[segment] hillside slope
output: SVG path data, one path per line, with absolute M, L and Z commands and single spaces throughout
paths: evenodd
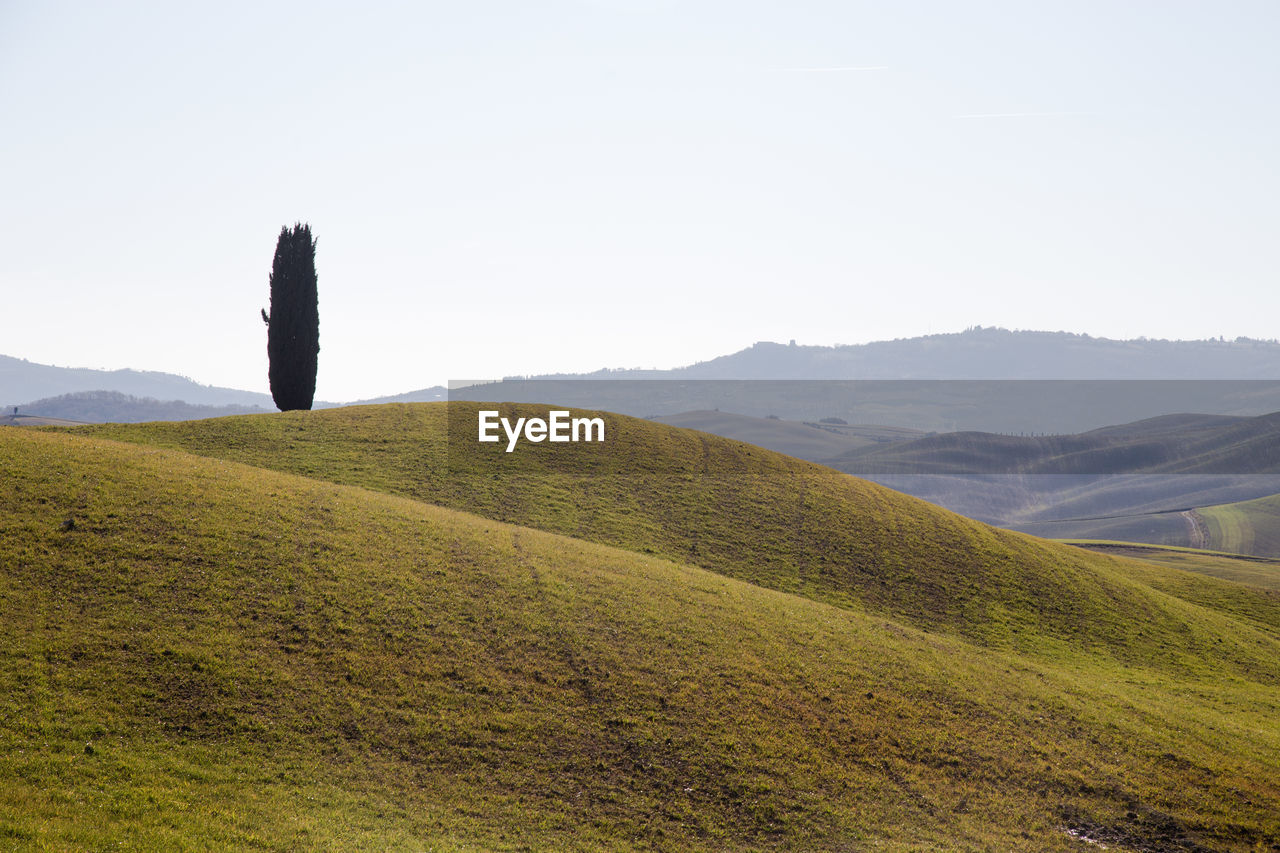
M 1206 525 L 1208 540 L 1211 547 L 1244 554 L 1264 556 L 1280 556 L 1280 494 L 1252 500 L 1199 508 L 1197 512 Z
M 1099 552 L 1131 557 L 1160 564 L 1280 592 L 1280 559 L 1213 551 L 1099 540 L 1075 540 L 1070 543 Z
M 1205 532 L 1185 514 L 1191 509 L 1256 499 L 1280 493 L 1280 412 L 1255 417 L 1179 414 L 1065 435 L 1023 436 L 975 432 L 958 432 L 857 449 L 820 461 L 834 468 L 871 479 L 989 523 L 1045 537 L 1123 540 L 1162 545 L 1206 547 Z M 1280 554 L 1277 550 L 1244 550 L 1237 546 L 1242 537 L 1233 534 L 1214 537 L 1207 547 L 1257 554 Z M 1265 534 L 1259 541 L 1259 547 L 1275 547 Z
M 752 444 L 787 455 L 812 461 L 819 461 L 842 455 L 852 449 L 886 442 L 910 440 L 924 435 L 920 431 L 907 428 L 833 422 L 799 422 L 766 417 L 758 418 L 715 410 L 696 410 L 669 415 L 652 416 L 650 420 L 686 429 L 692 429 Z
M 606 444 L 525 445 L 513 453 L 475 442 L 475 404 L 392 405 L 262 417 L 236 417 L 204 422 L 90 427 L 93 434 L 164 446 L 421 499 L 501 520 L 689 563 L 762 586 L 836 605 L 877 612 L 996 646 L 1043 651 L 1084 650 L 1176 668 L 1201 666 L 1200 652 L 1211 643 L 1181 612 L 1107 557 L 983 525 L 899 493 L 754 446 L 608 413 Z M 503 414 L 546 412 L 546 407 L 502 405 Z
M 1151 590 L 1146 600 L 1196 636 L 1201 664 L 1178 671 L 1097 655 L 1048 660 L 923 632 L 894 620 L 757 587 L 698 569 L 373 492 L 186 454 L 49 432 L 3 430 L 0 439 L 9 478 L 0 494 L 0 583 L 5 603 L 0 619 L 0 837 L 14 849 L 698 849 L 1075 850 L 1066 828 L 1130 849 L 1249 850 L 1280 843 L 1279 645 L 1275 631 L 1230 615 L 1235 603 L 1209 609 Z M 184 426 L 187 441 L 242 436 L 245 451 L 266 431 L 280 448 L 307 443 L 307 464 L 391 483 L 416 471 L 414 461 L 372 450 L 395 439 L 382 412 L 355 412 L 374 432 L 327 413 L 238 419 Z M 1137 630 L 1160 636 L 1160 614 L 1130 613 Z M 339 440 L 344 434 L 370 452 L 356 457 Z M 433 415 L 429 407 L 405 408 L 399 416 Z
M 849 450 L 838 458 L 821 461 L 853 474 L 1016 474 L 1039 475 L 1190 474 L 1280 474 L 1280 412 L 1256 417 L 1234 417 L 1199 415 L 1173 415 L 1073 434 L 1030 437 L 977 432 L 955 432 Z
M 752 417 L 713 410 L 697 410 L 671 415 L 660 415 L 649 418 L 657 422 L 686 429 L 693 429 L 752 444 L 803 459 L 822 459 L 843 454 L 852 448 L 867 446 L 873 443 L 872 439 L 856 435 L 850 436 L 817 428 L 802 422 Z

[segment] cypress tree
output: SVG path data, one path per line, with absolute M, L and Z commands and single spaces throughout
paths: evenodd
M 309 224 L 298 223 L 291 229 L 283 226 L 278 239 L 270 277 L 270 313 L 262 310 L 262 318 L 268 329 L 269 381 L 273 398 L 280 411 L 312 409 L 319 353 L 317 280 L 314 261 L 316 241 L 312 238 Z

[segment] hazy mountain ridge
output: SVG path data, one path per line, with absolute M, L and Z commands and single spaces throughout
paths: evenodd
M 730 379 L 1280 379 L 1280 342 L 1273 340 L 1165 340 L 1144 338 L 1121 340 L 1064 332 L 1010 330 L 993 327 L 974 327 L 963 331 L 849 345 L 817 346 L 760 342 L 738 352 L 674 369 L 608 369 L 582 374 L 556 374 L 529 378 L 651 379 L 655 378 Z
M 681 369 L 683 375 L 700 378 L 735 378 L 749 374 L 751 378 L 980 379 L 1267 379 L 1280 378 L 1280 342 L 1245 339 L 1221 341 L 1116 340 L 1062 332 L 1020 331 L 978 327 L 964 332 L 833 347 L 795 346 L 761 342 L 746 350 Z
M 688 380 L 665 378 L 648 380 L 611 379 L 511 380 L 470 386 L 450 392 L 451 401 L 554 403 L 650 418 L 694 412 L 738 414 L 768 420 L 774 416 L 795 422 L 843 421 L 848 425 L 891 427 L 938 433 L 969 431 L 1023 435 L 1059 435 L 1077 433 L 1182 412 L 1235 416 L 1255 416 L 1280 411 L 1280 380 Z
M 371 405 L 389 403 L 439 402 L 447 400 L 449 396 L 449 390 L 444 386 L 432 386 L 427 388 L 396 394 L 354 401 L 344 405 Z
M 0 355 L 0 410 L 11 414 L 15 406 L 22 413 L 93 422 L 139 422 L 152 419 L 185 420 L 239 414 L 274 411 L 276 407 L 270 394 L 200 384 L 186 377 L 166 372 L 128 369 L 106 370 L 61 367 Z M 337 404 L 316 400 L 314 408 L 329 408 Z
M 507 379 L 885 379 L 1280 379 L 1280 341 L 1255 339 L 1176 341 L 1147 339 L 1117 340 L 1063 332 L 1023 331 L 976 327 L 964 331 L 851 345 L 815 346 L 760 342 L 738 352 L 674 369 L 601 369 L 590 372 L 547 374 L 531 377 L 511 375 Z M 71 393 L 91 391 L 114 391 L 136 397 L 201 405 L 275 408 L 269 394 L 200 384 L 188 378 L 165 372 L 55 367 L 0 354 L 0 405 L 10 407 Z M 433 386 L 362 400 L 352 404 L 440 401 L 449 395 L 442 386 Z M 317 402 L 317 408 L 335 405 Z
M 127 423 L 160 420 L 192 420 L 240 414 L 265 413 L 272 410 L 261 406 L 233 405 L 217 406 L 192 404 L 179 400 L 159 400 L 148 397 L 138 397 L 114 391 L 87 391 L 66 394 L 29 403 L 17 408 L 24 415 L 98 423 L 112 422 Z
M 269 394 L 199 384 L 186 377 L 158 371 L 142 371 L 130 369 L 106 370 L 61 367 L 31 362 L 23 359 L 0 355 L 0 404 L 8 407 L 28 405 L 31 400 L 45 400 L 67 394 L 97 391 L 112 391 L 131 396 L 166 401 L 180 401 L 194 405 L 258 407 L 265 409 L 275 409 Z

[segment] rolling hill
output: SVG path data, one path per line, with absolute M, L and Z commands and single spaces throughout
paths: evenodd
M 0 688 L 0 836 L 18 849 L 137 847 L 460 849 L 884 849 L 888 850 L 1085 849 L 1079 836 L 1131 850 L 1253 850 L 1280 841 L 1280 600 L 1247 587 L 992 529 L 879 487 L 733 441 L 611 415 L 606 445 L 528 446 L 508 455 L 474 443 L 474 406 L 391 405 L 182 423 L 0 432 L 11 479 L 0 497 L 4 597 Z
M 1119 654 L 1165 657 L 1189 641 L 1180 628 L 1152 632 L 1163 618 L 1142 591 L 1109 573 L 1097 574 L 1091 555 L 981 524 L 876 485 L 747 444 L 603 412 L 614 443 L 529 446 L 508 455 L 501 446 L 476 444 L 476 404 L 452 403 L 361 407 L 267 418 L 248 416 L 201 422 L 90 426 L 85 434 L 146 443 L 389 492 L 494 518 L 696 565 L 763 586 L 842 606 L 855 606 L 982 641 L 1031 649 L 1056 644 L 1109 648 Z M 502 405 L 503 416 L 547 411 L 545 407 Z M 1134 612 L 1148 613 L 1153 622 L 1139 630 L 1127 617 Z M 1028 559 L 1050 568 L 1029 577 L 1021 570 Z
M 1246 512 L 1230 529 L 1217 522 L 1207 527 L 1198 514 L 1206 507 L 1264 498 L 1280 491 L 1280 413 L 1251 417 L 1187 414 L 1170 415 L 1068 435 L 1024 436 L 963 432 L 927 436 L 908 441 L 856 448 L 823 462 L 842 471 L 866 477 L 990 523 L 1047 537 L 1121 540 L 1280 556 L 1280 543 L 1263 533 L 1255 539 L 1248 531 L 1268 528 L 1267 512 Z M 1214 517 L 1224 519 L 1232 513 L 1222 509 Z
M 1158 546 L 1138 543 L 1096 540 L 1073 540 L 1068 543 L 1100 552 L 1136 558 L 1271 590 L 1280 591 L 1280 559 L 1190 548 Z
M 1254 339 L 1178 341 L 1144 339 L 1116 340 L 1069 333 L 976 327 L 960 332 L 851 345 L 801 346 L 762 342 L 732 354 L 669 370 L 616 368 L 528 377 L 522 375 L 445 391 L 438 386 L 362 402 L 369 403 L 451 400 L 538 402 L 553 399 L 562 404 L 648 417 L 716 410 L 760 419 L 773 415 L 793 422 L 838 417 L 850 423 L 886 425 L 926 431 L 976 430 L 1011 433 L 1072 433 L 1185 411 L 1233 415 L 1257 415 L 1280 410 L 1280 341 Z M 723 423 L 724 428 L 698 428 L 737 438 L 743 423 Z M 765 446 L 790 452 L 787 444 Z
M 1243 397 L 1210 393 L 1200 397 L 1184 388 L 1162 398 L 1154 387 L 1169 380 L 1209 389 L 1223 380 L 1280 381 L 1280 341 L 1250 339 L 1177 341 L 1144 339 L 1115 340 L 1071 333 L 975 327 L 959 332 L 850 345 L 802 346 L 760 342 L 738 352 L 670 370 L 610 369 L 535 377 L 544 392 L 554 380 L 594 380 L 625 386 L 624 380 L 665 380 L 687 388 L 692 383 L 831 381 L 835 380 L 976 382 L 959 393 L 904 403 L 893 390 L 887 398 L 866 400 L 864 405 L 831 407 L 829 393 L 771 395 L 761 400 L 757 389 L 709 398 L 704 392 L 689 393 L 674 405 L 651 409 L 652 400 L 597 390 L 582 398 L 563 387 L 543 396 L 525 394 L 523 377 L 508 377 L 495 400 L 536 402 L 547 398 L 584 408 L 599 408 L 641 416 L 714 408 L 760 417 L 772 414 L 792 420 L 812 420 L 835 415 L 854 423 L 884 424 L 924 430 L 961 430 L 1071 432 L 1183 410 L 1252 414 L 1280 409 L 1280 395 L 1271 392 L 1259 408 Z M 0 355 L 0 404 L 5 407 L 78 392 L 111 391 L 138 397 L 200 405 L 275 408 L 268 394 L 202 385 L 182 376 L 152 371 L 63 368 Z M 992 411 L 1001 396 L 981 387 L 993 380 L 1104 381 L 1125 380 L 1156 381 L 1144 394 L 1125 393 L 1110 401 L 1093 392 L 1083 411 L 1076 400 L 1055 407 L 1051 396 L 1034 409 L 1048 407 L 1038 419 L 1022 406 Z M 477 398 L 478 392 L 432 386 L 354 403 L 417 402 Z
M 756 418 L 808 422 L 837 418 L 850 424 L 946 433 L 977 431 L 1002 434 L 1057 435 L 1077 433 L 1188 411 L 1227 416 L 1253 417 L 1280 411 L 1280 381 L 1193 381 L 883 380 L 576 380 L 533 379 L 474 384 L 449 391 L 451 401 L 540 403 L 550 400 L 577 408 L 612 411 L 651 419 L 701 411 L 731 412 Z
M 1262 556 L 1280 556 L 1280 493 L 1256 499 L 1200 508 L 1196 511 L 1206 527 L 1207 540 L 1212 547 L 1237 553 Z
M 7 426 L 76 426 L 84 422 L 64 418 L 46 417 L 36 415 L 14 414 L 0 414 L 0 425 Z
M 965 431 L 925 436 L 908 441 L 854 448 L 825 463 L 854 474 L 1020 474 L 1024 475 L 1173 474 L 1280 474 L 1280 411 L 1252 418 L 1194 414 L 1175 414 L 1073 434 L 1041 436 L 1017 436 Z
M 910 440 L 924 435 L 918 430 L 903 428 L 841 423 L 801 422 L 765 417 L 761 418 L 714 410 L 702 410 L 655 416 L 650 419 L 667 425 L 696 430 L 752 444 L 787 455 L 813 461 L 840 456 L 854 449 L 874 446 L 882 442 Z

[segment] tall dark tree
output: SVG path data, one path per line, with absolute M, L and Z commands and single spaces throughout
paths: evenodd
M 268 329 L 269 376 L 271 392 L 276 405 L 282 411 L 312 409 L 318 364 L 318 307 L 317 280 L 314 261 L 316 241 L 312 237 L 309 225 L 298 223 L 293 228 L 283 227 L 278 239 L 270 277 L 270 314 L 262 310 L 262 318 Z

